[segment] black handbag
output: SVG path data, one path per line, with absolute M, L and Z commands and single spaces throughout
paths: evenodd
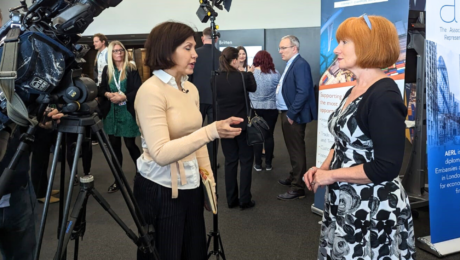
M 242 79 L 243 81 L 244 93 L 246 104 L 247 115 L 248 119 L 247 132 L 247 144 L 250 146 L 257 144 L 263 144 L 270 134 L 270 129 L 266 121 L 254 111 L 255 116 L 251 117 L 252 113 L 250 112 L 253 110 L 252 103 L 248 101 L 248 94 L 246 90 L 245 81 L 243 73 L 241 73 Z

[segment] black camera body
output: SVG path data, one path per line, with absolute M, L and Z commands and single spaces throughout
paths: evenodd
M 17 65 L 15 83 L 15 91 L 27 107 L 40 103 L 60 104 L 63 113 L 86 114 L 92 114 L 97 106 L 97 87 L 92 79 L 80 76 L 82 71 L 79 64 L 84 61 L 83 57 L 90 48 L 76 43 L 82 37 L 80 36 L 101 12 L 107 8 L 116 6 L 123 0 L 35 0 L 30 7 L 22 0 L 19 7 L 10 9 L 10 19 L 0 30 L 0 58 L 6 53 L 5 42 L 10 38 L 6 37 L 13 30 L 21 29 L 18 36 Z M 0 107 L 6 107 L 7 100 L 1 96 L 4 92 L 0 91 Z

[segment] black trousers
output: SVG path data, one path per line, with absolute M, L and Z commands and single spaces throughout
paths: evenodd
M 91 170 L 92 156 L 93 155 L 92 151 L 91 134 L 88 134 L 83 140 L 81 150 L 81 155 L 83 167 L 83 172 L 85 175 L 89 174 Z M 72 134 L 68 133 L 67 135 L 66 133 L 66 140 L 67 150 L 66 154 L 67 160 L 69 167 L 70 171 L 72 169 L 73 161 L 76 148 L 76 143 L 78 138 L 78 134 Z
M 172 190 L 155 183 L 137 174 L 134 183 L 134 195 L 147 224 L 155 226 L 155 239 L 156 247 L 160 255 L 160 260 L 203 260 L 207 259 L 206 233 L 203 213 L 204 209 L 204 194 L 201 186 L 195 189 L 189 190 L 179 190 L 178 198 L 172 199 Z M 150 256 L 137 251 L 137 260 L 153 260 Z
M 225 160 L 225 185 L 228 205 L 234 205 L 237 201 L 241 204 L 250 202 L 252 197 L 251 192 L 253 157 L 253 148 L 246 143 L 246 132 L 244 129 L 241 134 L 233 139 L 222 139 L 221 142 Z M 240 181 L 239 200 L 238 197 L 238 183 L 237 179 L 238 163 L 240 163 Z
M 49 132 L 49 131 L 39 127 L 37 127 L 35 135 L 35 140 L 32 148 L 31 167 L 30 171 L 32 184 L 34 188 L 35 192 L 37 198 L 43 198 L 46 196 L 46 192 L 48 184 L 48 170 L 50 153 L 51 147 L 55 142 L 56 136 L 56 132 Z
M 254 145 L 255 164 L 260 165 L 262 164 L 262 150 L 265 145 L 265 163 L 271 165 L 273 156 L 275 142 L 274 144 L 274 131 L 276 124 L 279 112 L 275 109 L 255 109 L 256 113 L 260 116 L 264 118 L 269 126 L 270 130 L 270 135 L 265 141 L 263 145 L 261 144 Z
M 202 125 L 204 126 L 206 125 L 205 122 L 208 124 L 212 123 L 214 120 L 212 104 L 200 103 L 200 111 L 202 115 Z M 212 148 L 214 144 L 214 142 L 209 142 L 208 144 L 207 142 L 207 147 L 210 160 L 211 164 L 213 160 Z M 219 141 L 217 138 L 217 150 Z M 206 120 L 207 117 L 207 122 Z
M 287 119 L 286 112 L 280 113 L 283 134 L 285 142 L 290 158 L 291 165 L 292 167 L 291 176 L 290 176 L 292 180 L 291 185 L 291 190 L 299 190 L 305 188 L 305 184 L 302 180 L 302 176 L 306 173 L 306 155 L 305 134 L 306 124 L 299 124 L 295 122 L 291 125 Z
M 136 168 L 136 173 L 137 171 L 137 160 L 141 155 L 140 148 L 136 145 L 135 141 L 135 137 L 129 138 L 131 137 L 123 137 L 124 142 L 129 152 L 131 158 Z M 123 163 L 122 144 L 122 138 L 117 136 L 109 135 L 109 140 L 119 163 L 121 167 Z

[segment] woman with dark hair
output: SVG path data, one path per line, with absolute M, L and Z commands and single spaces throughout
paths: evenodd
M 313 167 L 306 172 L 304 179 L 308 189 L 316 192 L 318 187 L 327 187 L 325 199 L 325 204 L 317 259 L 416 259 L 413 218 L 412 220 L 410 202 L 398 175 L 403 161 L 405 141 L 405 121 L 407 110 L 396 82 L 387 76 L 382 69 L 394 64 L 400 55 L 399 40 L 397 30 L 392 22 L 382 16 L 364 16 L 347 18 L 338 28 L 336 34 L 338 45 L 335 49 L 340 69 L 352 72 L 356 77 L 355 85 L 346 93 L 338 108 L 330 115 L 328 123 L 329 129 L 335 140 L 327 157 L 320 168 Z
M 123 44 L 118 41 L 112 41 L 108 47 L 108 64 L 104 67 L 99 92 L 100 108 L 103 119 L 104 129 L 108 136 L 120 166 L 123 164 L 122 143 L 122 138 L 133 162 L 136 166 L 136 161 L 140 156 L 140 150 L 135 141 L 136 137 L 140 135 L 139 129 L 136 123 L 134 113 L 134 103 L 137 92 L 141 84 L 141 78 L 135 66 L 129 62 L 127 51 Z M 118 185 L 115 181 L 108 189 L 109 194 L 120 190 Z
M 252 199 L 251 190 L 253 155 L 253 148 L 247 144 L 246 129 L 248 121 L 248 117 L 247 112 L 245 95 L 244 84 L 248 92 L 255 92 L 257 87 L 253 74 L 250 72 L 239 72 L 238 49 L 231 47 L 227 47 L 223 51 L 219 59 L 220 69 L 221 73 L 216 78 L 216 85 L 218 109 L 217 119 L 222 119 L 231 116 L 243 117 L 245 122 L 237 126 L 242 130 L 242 134 L 232 139 L 225 139 L 221 140 L 222 148 L 225 159 L 225 183 L 228 207 L 231 208 L 239 206 L 242 209 L 254 207 L 255 203 Z M 238 189 L 237 175 L 238 167 L 238 162 L 240 165 L 240 189 Z
M 255 161 L 254 168 L 257 172 L 262 170 L 262 151 L 265 146 L 265 169 L 268 171 L 272 170 L 272 161 L 274 149 L 274 140 L 273 135 L 279 112 L 276 107 L 276 88 L 280 79 L 280 73 L 275 68 L 271 55 L 266 51 L 262 50 L 257 53 L 254 58 L 253 65 L 250 70 L 253 72 L 257 85 L 257 91 L 249 94 L 252 105 L 258 115 L 264 118 L 268 124 L 270 129 L 270 136 L 265 140 L 264 144 L 260 144 L 254 145 L 254 149 Z
M 247 57 L 247 53 L 246 49 L 242 46 L 238 46 L 236 49 L 238 50 L 238 69 L 239 71 L 243 71 L 247 72 L 249 68 L 248 65 Z
M 201 184 L 200 172 L 208 173 L 207 178 L 213 182 L 214 178 L 210 163 L 206 144 L 217 138 L 233 138 L 241 133 L 241 129 L 229 126 L 243 122 L 242 118 L 231 117 L 202 127 L 202 116 L 199 109 L 199 96 L 197 88 L 187 80 L 189 75 L 193 73 L 197 55 L 195 48 L 194 30 L 185 24 L 173 22 L 165 22 L 152 29 L 145 44 L 146 52 L 146 63 L 153 71 L 153 76 L 143 83 L 138 92 L 135 104 L 137 121 L 141 131 L 143 153 L 137 162 L 139 171 L 134 182 L 134 196 L 147 223 L 155 228 L 155 245 L 162 260 L 177 260 L 181 259 L 200 260 L 207 260 L 207 253 L 205 227 L 203 212 L 204 208 L 204 194 Z M 148 255 L 138 250 L 138 259 L 151 259 Z

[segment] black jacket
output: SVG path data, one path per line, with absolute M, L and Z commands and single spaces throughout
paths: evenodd
M 127 73 L 127 90 L 125 94 L 127 98 L 127 109 L 135 119 L 134 103 L 137 92 L 140 87 L 142 83 L 140 76 L 137 70 L 133 69 Z M 99 106 L 102 118 L 105 118 L 109 112 L 111 107 L 111 102 L 104 96 L 105 92 L 112 92 L 109 85 L 107 72 L 108 66 L 105 66 L 102 73 L 103 73 L 100 86 L 99 85 L 98 96 Z
M 372 161 L 363 165 L 364 170 L 369 179 L 375 183 L 380 183 L 384 181 L 390 181 L 398 176 L 403 161 L 405 142 L 405 120 L 407 113 L 407 109 L 405 105 L 400 91 L 396 83 L 391 78 L 384 78 L 374 83 L 363 95 L 362 99 L 359 104 L 356 114 L 356 122 L 366 136 L 372 140 L 374 151 L 374 157 Z M 352 91 L 350 90 L 344 98 Z
M 244 89 L 243 84 L 243 80 L 241 74 L 242 73 L 244 77 L 247 92 L 255 92 L 257 88 L 255 78 L 251 72 L 245 72 L 234 71 L 230 72 L 221 72 L 216 78 L 218 111 L 217 116 L 217 120 L 222 120 L 234 116 L 244 118 L 244 122 L 237 126 L 242 128 L 244 131 L 248 122 Z M 247 95 L 246 97 L 249 103 L 250 101 Z
M 219 67 L 219 58 L 222 53 L 210 44 L 206 44 L 201 47 L 196 49 L 198 56 L 195 66 L 193 74 L 189 76 L 189 81 L 193 83 L 197 88 L 199 92 L 200 103 L 208 104 L 212 104 L 211 74 L 212 76 L 211 47 L 214 52 L 214 61 L 215 65 L 214 69 L 217 70 Z

